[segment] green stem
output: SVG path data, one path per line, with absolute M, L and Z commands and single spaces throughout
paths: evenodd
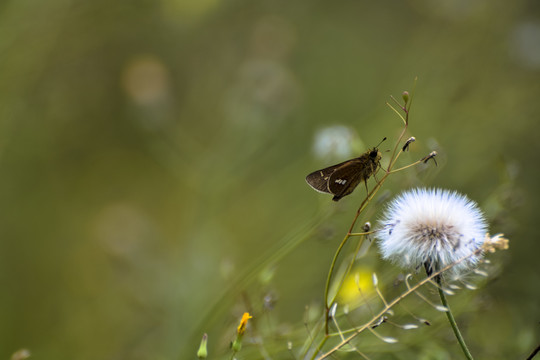
M 311 360 L 314 360 L 318 354 L 319 354 L 322 349 L 322 348 L 328 339 L 329 337 L 329 335 L 325 335 L 325 336 L 319 344 L 315 351 L 314 352 L 311 358 Z
M 334 300 L 335 299 L 328 300 L 331 281 L 336 263 L 341 251 L 346 243 L 350 236 L 349 232 L 342 241 L 339 246 L 333 258 L 327 278 L 325 289 L 324 297 L 325 301 L 325 335 L 327 336 L 329 332 L 329 325 L 328 320 L 330 308 Z
M 469 360 L 474 360 L 458 327 L 457 323 L 449 306 L 446 297 L 442 288 L 441 280 L 441 276 L 439 275 L 435 277 L 438 286 L 438 291 L 441 299 L 442 305 L 447 308 L 446 314 L 457 340 L 461 347 L 464 353 L 465 357 Z

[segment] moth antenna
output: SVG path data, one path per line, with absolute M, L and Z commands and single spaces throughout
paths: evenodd
M 384 137 L 379 143 L 376 147 L 377 149 L 386 139 L 387 141 L 387 137 Z

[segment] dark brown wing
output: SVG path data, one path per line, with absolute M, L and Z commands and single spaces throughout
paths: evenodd
M 352 193 L 357 186 L 363 179 L 362 175 L 365 167 L 365 161 L 363 161 L 359 158 L 352 160 L 338 168 L 331 174 L 328 180 L 328 190 L 334 195 L 333 200 L 338 201 L 343 197 Z
M 315 171 L 306 176 L 306 182 L 315 190 L 324 193 L 328 193 L 333 194 L 328 187 L 328 180 L 331 174 L 337 169 L 352 160 L 350 160 L 343 162 L 323 169 Z

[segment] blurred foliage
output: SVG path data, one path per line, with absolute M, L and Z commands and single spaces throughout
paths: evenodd
M 304 183 L 304 175 L 333 161 L 312 153 L 317 132 L 330 126 L 350 128 L 354 152 L 376 145 L 382 137 L 395 138 L 401 129 L 399 121 L 384 103 L 390 94 L 398 95 L 419 77 L 409 133 L 417 138 L 408 156 L 411 162 L 437 149 L 439 165 L 393 176 L 384 187 L 393 193 L 407 187 L 422 184 L 456 189 L 484 205 L 494 233 L 503 232 L 511 239 L 510 250 L 491 259 L 497 266 L 485 287 L 475 293 L 475 309 L 458 318 L 480 359 L 525 358 L 538 341 L 540 308 L 538 253 L 539 171 L 533 167 L 539 152 L 540 74 L 540 6 L 537 1 L 461 0 L 448 2 L 421 0 L 379 2 L 166 0 L 121 2 L 52 0 L 45 1 L 4 1 L 0 7 L 0 258 L 3 293 L 0 302 L 0 357 L 5 359 L 24 347 L 39 359 L 163 359 L 194 358 L 203 332 L 208 332 L 210 356 L 233 339 L 238 320 L 248 304 L 267 295 L 276 331 L 302 324 L 305 305 L 320 306 L 330 259 L 354 215 L 362 190 L 336 204 Z M 399 358 L 435 358 L 441 351 L 460 356 L 454 340 L 423 346 L 434 330 L 427 328 L 412 345 L 404 337 Z M 257 280 L 258 272 L 272 255 L 277 260 L 264 280 Z M 372 209 L 365 219 L 375 223 L 379 208 Z M 373 251 L 373 266 L 389 266 L 376 261 Z M 280 252 L 288 241 L 295 245 Z M 450 300 L 461 304 L 460 295 Z

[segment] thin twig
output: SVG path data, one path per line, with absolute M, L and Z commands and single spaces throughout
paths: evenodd
M 532 360 L 535 356 L 537 354 L 540 352 L 540 345 L 535 349 L 533 351 L 526 360 Z

